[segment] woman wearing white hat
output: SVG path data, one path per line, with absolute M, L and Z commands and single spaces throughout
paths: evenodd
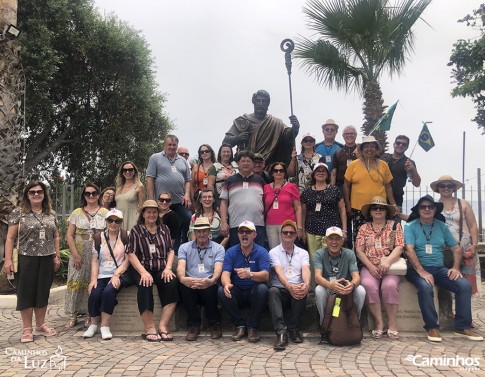
M 446 223 L 456 241 L 458 242 L 462 250 L 462 261 L 460 270 L 464 278 L 468 280 L 472 287 L 472 294 L 477 294 L 481 283 L 480 262 L 477 254 L 478 238 L 478 228 L 475 216 L 470 205 L 466 200 L 455 198 L 454 193 L 463 186 L 459 181 L 454 180 L 450 175 L 444 175 L 430 184 L 432 190 L 440 195 L 439 202 L 443 202 L 444 208 L 442 213 L 446 219 Z
M 311 176 L 313 171 L 313 167 L 317 164 L 322 156 L 318 153 L 315 152 L 315 145 L 316 141 L 315 136 L 311 133 L 307 133 L 303 135 L 301 142 L 301 153 L 297 155 L 295 148 L 292 153 L 292 159 L 288 167 L 288 176 L 290 177 L 297 176 L 297 182 L 300 192 L 301 193 L 310 186 Z

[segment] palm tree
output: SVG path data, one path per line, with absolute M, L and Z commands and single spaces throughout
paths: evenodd
M 401 73 L 408 53 L 413 51 L 414 36 L 411 29 L 432 0 L 399 0 L 392 3 L 387 0 L 309 0 L 303 10 L 307 17 L 309 28 L 317 33 L 318 39 L 314 41 L 306 38 L 300 38 L 297 44 L 296 57 L 301 59 L 301 66 L 321 84 L 346 91 L 357 90 L 364 98 L 363 110 L 365 122 L 362 127 L 363 133 L 368 134 L 384 112 L 383 99 L 379 79 L 386 69 L 391 76 Z M 387 143 L 385 132 L 377 132 L 373 134 L 385 147 Z

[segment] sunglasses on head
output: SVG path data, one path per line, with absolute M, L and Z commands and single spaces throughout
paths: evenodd
M 395 143 L 397 146 L 401 146 L 406 147 L 408 146 L 408 143 L 405 142 L 395 141 Z
M 132 173 L 136 170 L 133 168 L 123 168 L 122 171 L 124 173 Z
M 275 173 L 283 173 L 286 171 L 283 169 L 274 168 L 272 171 Z
M 420 205 L 419 208 L 421 210 L 433 210 L 435 209 L 435 205 L 433 204 L 429 204 L 431 205 Z
M 452 183 L 442 183 L 438 185 L 438 188 L 449 189 L 454 189 L 455 187 L 456 186 Z
M 369 209 L 372 211 L 386 211 L 386 207 L 384 206 L 373 206 Z
M 171 198 L 158 198 L 158 201 L 162 203 L 165 202 L 165 203 L 169 203 L 171 202 Z
M 239 229 L 238 232 L 238 234 L 244 235 L 248 235 L 252 233 L 254 231 L 247 229 Z
M 29 190 L 28 193 L 29 196 L 32 196 L 39 195 L 39 196 L 44 194 L 44 190 Z
M 292 237 L 292 236 L 296 235 L 296 231 L 281 231 L 281 235 L 282 233 L 283 235 Z
M 114 223 L 119 224 L 121 224 L 123 220 L 121 219 L 113 219 L 110 218 L 106 219 L 106 222 L 110 224 Z
M 94 197 L 98 196 L 98 192 L 96 191 L 88 192 L 86 191 L 82 194 L 86 197 Z

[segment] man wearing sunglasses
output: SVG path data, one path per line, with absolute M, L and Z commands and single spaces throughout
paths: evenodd
M 225 255 L 222 269 L 221 284 L 218 293 L 219 300 L 230 316 L 235 328 L 232 340 L 237 342 L 247 336 L 250 343 L 260 342 L 258 331 L 262 313 L 267 303 L 268 291 L 267 282 L 269 278 L 270 261 L 267 250 L 255 243 L 256 233 L 256 226 L 250 221 L 243 221 L 238 228 L 239 244 L 228 249 Z M 249 306 L 251 310 L 250 318 L 246 320 L 240 309 Z
M 412 209 L 408 221 L 404 227 L 405 251 L 411 266 L 408 270 L 406 278 L 418 288 L 418 300 L 427 333 L 428 340 L 434 342 L 441 342 L 442 338 L 439 331 L 438 316 L 434 303 L 434 284 L 455 293 L 455 303 L 454 333 L 473 341 L 480 341 L 484 338 L 471 328 L 472 323 L 471 304 L 471 287 L 469 282 L 463 278 L 460 272 L 461 249 L 448 228 L 441 213 L 443 209 L 443 203 L 434 201 L 430 195 L 426 195 L 418 200 L 417 204 Z M 450 247 L 453 253 L 454 260 L 453 267 L 449 269 L 444 266 L 444 246 Z
M 394 153 L 386 153 L 380 158 L 388 164 L 393 177 L 391 185 L 396 203 L 398 207 L 399 213 L 401 213 L 402 209 L 404 193 L 404 188 L 406 185 L 408 177 L 414 187 L 419 187 L 421 182 L 421 178 L 417 170 L 415 162 L 406 156 L 405 153 L 409 146 L 410 139 L 404 135 L 397 136 L 393 145 L 394 149 Z
M 273 348 L 278 351 L 285 349 L 288 344 L 288 335 L 291 342 L 296 343 L 302 343 L 303 341 L 300 331 L 306 305 L 306 299 L 308 292 L 311 277 L 309 255 L 307 251 L 296 246 L 294 243 L 297 237 L 297 224 L 291 220 L 285 220 L 281 226 L 281 244 L 269 251 L 271 270 L 271 285 L 268 302 L 274 328 L 277 338 Z M 287 325 L 285 322 L 283 309 L 289 307 L 291 308 L 290 316 Z
M 335 140 L 339 127 L 333 119 L 328 119 L 322 126 L 322 132 L 324 136 L 324 140 L 321 142 L 316 144 L 315 151 L 322 156 L 319 161 L 325 163 L 329 168 L 330 173 L 334 166 L 334 156 L 337 150 L 339 150 L 343 145 Z

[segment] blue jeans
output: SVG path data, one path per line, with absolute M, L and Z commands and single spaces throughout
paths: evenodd
M 265 243 L 266 237 L 266 233 L 265 226 L 256 226 L 256 231 L 257 235 L 254 241 L 254 243 L 266 248 Z M 236 245 L 240 243 L 238 235 L 238 229 L 239 228 L 235 227 L 234 228 L 230 228 L 229 233 L 229 247 L 231 247 Z
M 180 222 L 180 236 L 175 239 L 174 245 L 174 249 L 177 255 L 179 245 L 188 242 L 188 232 L 191 218 L 192 214 L 190 210 L 186 208 L 183 204 L 179 203 L 170 205 L 170 209 L 176 213 Z
M 448 278 L 448 270 L 446 267 L 424 266 L 422 267 L 433 276 L 435 285 L 442 287 L 447 290 L 455 293 L 455 304 L 456 310 L 454 326 L 456 330 L 461 330 L 470 329 L 472 321 L 471 308 L 471 287 L 469 283 L 466 279 L 462 278 L 453 281 Z M 413 268 L 409 268 L 406 276 L 407 280 L 417 287 L 418 291 L 418 299 L 423 319 L 425 323 L 424 328 L 427 330 L 439 328 L 438 321 L 438 315 L 434 303 L 434 297 L 433 286 L 428 283 L 422 278 L 418 274 Z
M 256 283 L 253 287 L 245 288 L 240 288 L 234 285 L 231 289 L 231 298 L 226 297 L 224 293 L 224 287 L 219 287 L 218 295 L 221 303 L 230 316 L 234 325 L 237 327 L 246 327 L 255 329 L 259 328 L 262 313 L 266 305 L 268 296 L 268 288 L 266 284 L 262 283 Z M 240 308 L 247 307 L 251 307 L 251 314 L 249 320 L 246 320 L 242 315 Z
M 88 299 L 88 309 L 90 317 L 99 317 L 102 311 L 112 316 L 115 307 L 118 302 L 116 298 L 119 291 L 122 287 L 118 289 L 114 288 L 112 284 L 110 284 L 110 278 L 101 278 L 97 280 L 97 284 L 96 288 L 93 288 L 90 295 Z

